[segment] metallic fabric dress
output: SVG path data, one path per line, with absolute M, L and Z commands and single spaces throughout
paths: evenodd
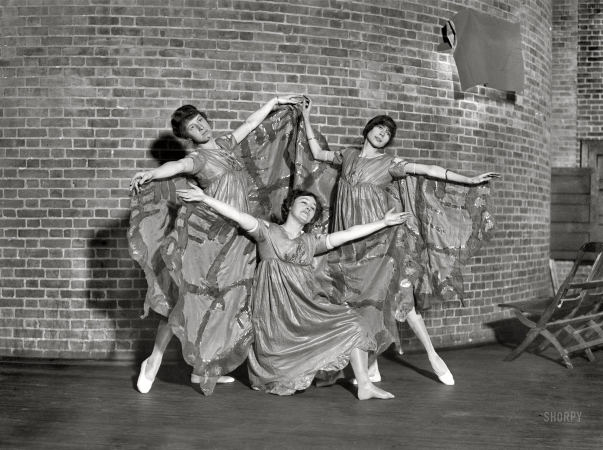
M 144 307 L 146 316 L 151 309 L 166 317 L 181 342 L 184 359 L 193 367 L 193 373 L 201 377 L 201 388 L 206 395 L 211 395 L 218 378 L 244 363 L 252 337 L 249 302 L 256 263 L 255 243 L 233 224 L 202 203 L 181 203 L 174 192 L 178 188 L 188 188 L 187 182 L 195 182 L 211 196 L 257 216 L 267 218 L 272 215 L 272 200 L 279 206 L 286 193 L 292 168 L 291 161 L 283 157 L 294 144 L 300 112 L 292 108 L 285 108 L 273 114 L 238 146 L 232 134 L 216 139 L 219 149 L 201 151 L 187 156 L 193 160 L 194 170 L 189 178 L 181 176 L 149 183 L 131 201 L 132 213 L 128 235 L 131 255 L 143 268 L 147 279 L 148 289 Z
M 390 227 L 365 238 L 338 248 L 327 257 L 329 272 L 339 289 L 332 291 L 331 300 L 351 307 L 368 321 L 378 346 L 377 352 L 380 353 L 399 340 L 397 331 L 396 312 L 404 314 L 413 308 L 412 287 L 410 281 L 401 276 L 401 262 L 404 258 L 403 248 L 394 244 L 399 236 L 399 227 Z M 338 185 L 334 213 L 331 218 L 333 231 L 345 230 L 355 225 L 369 223 L 382 219 L 391 208 L 402 212 L 402 205 L 395 193 L 387 189 L 394 180 L 405 176 L 405 162 L 395 162 L 393 156 L 385 154 L 372 158 L 361 158 L 359 149 L 349 149 L 335 153 L 334 165 L 341 165 L 341 173 Z
M 255 340 L 249 353 L 249 375 L 252 387 L 273 394 L 288 395 L 307 388 L 315 377 L 324 378 L 328 373 L 340 370 L 348 364 L 351 351 L 356 347 L 366 351 L 375 349 L 375 342 L 370 338 L 366 321 L 351 309 L 333 304 L 321 297 L 314 275 L 313 258 L 315 254 L 326 251 L 326 235 L 303 234 L 291 240 L 280 225 L 260 220 L 257 227 L 249 233 L 257 242 L 260 261 L 256 272 L 252 298 L 252 319 Z
M 495 225 L 490 204 L 491 187 L 489 183 L 473 187 L 405 174 L 406 161 L 396 163 L 393 156 L 386 154 L 373 158 L 359 158 L 360 150 L 351 148 L 336 152 L 332 166 L 314 161 L 307 145 L 297 145 L 295 187 L 312 191 L 319 196 L 326 210 L 333 212 L 320 223 L 328 223 L 332 232 L 381 219 L 389 209 L 412 212 L 412 216 L 405 224 L 383 230 L 368 237 L 339 247 L 318 261 L 317 277 L 324 294 L 331 302 L 350 306 L 367 320 L 371 328 L 371 334 L 377 342 L 377 353 L 381 353 L 394 343 L 399 351 L 400 345 L 397 323 L 406 320 L 407 313 L 415 306 L 419 311 L 429 309 L 434 303 L 446 300 L 462 300 L 464 295 L 462 269 L 472 256 L 494 235 Z M 322 149 L 328 150 L 328 145 L 322 136 L 317 136 Z

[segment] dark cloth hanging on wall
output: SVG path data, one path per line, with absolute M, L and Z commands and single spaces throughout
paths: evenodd
M 472 10 L 462 10 L 446 22 L 442 30 L 443 41 L 437 48 L 438 52 L 452 49 L 460 80 L 462 91 L 477 85 L 483 85 L 505 91 L 514 91 L 519 94 L 523 93 L 524 85 L 524 63 L 522 49 L 520 24 L 512 22 Z

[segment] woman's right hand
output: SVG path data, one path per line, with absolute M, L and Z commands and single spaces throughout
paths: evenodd
M 302 110 L 302 114 L 303 118 L 307 121 L 309 121 L 310 113 L 312 102 L 310 98 L 305 96 L 304 97 L 303 106 Z
M 133 177 L 130 183 L 130 190 L 137 194 L 138 194 L 142 185 L 147 183 L 153 180 L 153 175 L 154 175 L 153 171 L 145 171 L 143 172 L 137 172 Z

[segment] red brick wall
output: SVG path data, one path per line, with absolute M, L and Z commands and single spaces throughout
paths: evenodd
M 266 100 L 279 93 L 296 92 L 311 95 L 316 105 L 315 122 L 334 147 L 356 141 L 368 117 L 388 112 L 400 125 L 395 151 L 409 159 L 439 164 L 468 174 L 492 170 L 503 172 L 502 180 L 494 183 L 498 233 L 466 270 L 467 308 L 451 301 L 427 314 L 427 323 L 437 347 L 495 340 L 495 329 L 509 316 L 494 305 L 500 302 L 528 298 L 547 288 L 550 165 L 549 140 L 552 6 L 548 0 L 465 0 L 461 4 L 522 24 L 526 78 L 525 94 L 512 101 L 502 92 L 478 86 L 462 93 L 452 55 L 435 52 L 442 18 L 451 17 L 461 6 L 455 1 L 426 2 L 422 0 L 393 2 L 313 0 L 309 2 L 122 0 L 119 7 L 102 0 L 79 1 L 77 6 L 63 6 L 67 1 L 26 2 L 8 1 L 0 11 L 1 132 L 0 145 L 2 188 L 0 195 L 0 355 L 78 358 L 132 358 L 152 344 L 156 324 L 153 319 L 139 320 L 146 284 L 142 273 L 129 257 L 125 235 L 129 214 L 128 183 L 135 170 L 158 165 L 153 155 L 167 134 L 170 112 L 185 102 L 207 109 L 218 132 L 231 129 Z M 417 347 L 417 343 L 403 326 L 406 346 Z

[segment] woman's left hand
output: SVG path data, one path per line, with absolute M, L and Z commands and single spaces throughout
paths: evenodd
M 276 106 L 280 105 L 293 104 L 298 104 L 303 102 L 306 98 L 304 95 L 300 94 L 287 94 L 285 95 L 280 95 L 276 97 Z
M 189 182 L 189 186 L 192 188 L 187 190 L 185 189 L 180 189 L 176 190 L 177 195 L 184 201 L 189 202 L 201 202 L 207 196 L 201 188 Z
M 384 225 L 389 226 L 398 225 L 406 222 L 410 218 L 411 214 L 410 212 L 396 212 L 394 208 L 391 208 L 385 215 L 383 219 Z
M 501 178 L 501 175 L 499 173 L 491 172 L 487 172 L 474 177 L 469 178 L 470 184 L 476 185 L 477 184 L 481 184 L 493 180 L 491 179 Z

